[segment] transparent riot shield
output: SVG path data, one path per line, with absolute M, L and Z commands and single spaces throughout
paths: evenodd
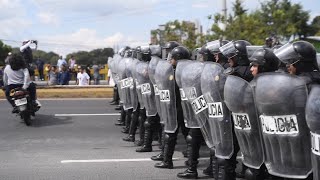
M 126 72 L 128 78 L 131 78 L 133 82 L 132 86 L 130 86 L 130 93 L 131 101 L 133 109 L 133 111 L 135 111 L 137 110 L 139 101 L 138 102 L 138 97 L 136 88 L 136 84 L 134 82 L 135 76 L 133 76 L 137 73 L 135 73 L 136 69 L 135 70 L 136 64 L 137 62 L 138 64 L 138 60 L 134 59 L 131 59 L 133 60 L 127 62 L 126 66 L 127 70 L 127 74 Z
M 137 97 L 138 95 L 138 100 L 140 104 L 140 109 L 144 109 L 145 108 L 144 103 L 141 92 L 141 87 L 140 83 L 137 78 L 138 77 L 137 70 L 136 70 L 135 70 L 133 74 L 134 76 L 134 83 L 136 87 Z M 138 62 L 135 63 L 133 68 L 137 69 L 136 68 L 139 63 L 141 63 L 141 61 L 140 61 L 136 59 L 134 59 Z
M 215 155 L 220 158 L 224 159 L 228 159 L 232 156 L 234 151 L 233 142 L 232 125 L 231 114 L 229 110 L 226 106 L 224 100 L 224 90 L 226 79 L 226 75 L 222 72 L 224 72 L 224 68 L 220 64 L 212 62 L 208 62 L 204 68 L 201 77 L 201 86 L 202 92 L 208 104 L 208 119 L 207 123 L 202 127 L 204 136 L 208 136 L 207 139 L 211 140 L 210 144 L 210 148 L 215 147 Z
M 263 140 L 265 148 L 265 163 L 269 173 L 273 175 L 288 178 L 296 178 L 300 179 L 305 178 L 312 172 L 311 159 L 311 155 L 310 151 L 311 147 L 310 138 L 310 132 L 307 125 L 305 117 L 305 110 L 307 98 L 307 88 L 304 80 L 296 76 L 279 73 L 265 73 L 258 76 L 256 80 L 256 87 L 255 94 L 256 104 L 260 118 Z
M 194 111 L 193 111 L 191 103 L 188 102 L 188 99 L 184 90 L 182 87 L 181 76 L 182 78 L 182 73 L 188 65 L 192 64 L 193 61 L 189 60 L 179 60 L 176 67 L 175 76 L 176 82 L 179 88 L 179 90 L 181 98 L 181 104 L 183 111 L 185 126 L 189 128 L 199 128 L 198 122 L 196 120 Z
M 164 129 L 166 133 L 173 133 L 177 130 L 178 126 L 177 119 L 176 98 L 175 88 L 174 70 L 171 64 L 167 61 L 159 61 L 155 72 L 155 79 L 156 83 L 158 86 L 160 93 L 161 118 L 163 118 L 164 125 Z
M 133 60 L 129 58 L 124 58 L 119 62 L 117 70 L 118 68 L 118 70 L 120 89 L 121 92 L 120 97 L 123 103 L 123 107 L 125 111 L 126 110 L 133 108 L 131 100 L 130 88 L 133 86 L 133 79 L 129 77 L 127 77 L 127 71 L 128 69 L 126 65 L 126 64 L 130 63 L 128 62 Z
M 311 91 L 309 95 L 306 107 L 306 120 L 308 124 L 310 130 L 311 136 L 311 146 L 312 154 L 311 154 L 313 170 L 313 179 L 320 179 L 320 85 L 315 85 L 317 86 L 313 86 Z
M 191 63 L 188 64 L 190 65 L 185 66 L 182 72 L 181 79 L 181 84 L 184 91 L 187 102 L 192 109 L 191 109 L 195 115 L 195 118 L 190 118 L 186 119 L 186 124 L 192 125 L 192 128 L 201 128 L 208 118 L 207 107 L 208 107 L 205 99 L 202 94 L 201 87 L 201 74 L 205 65 L 203 62 L 198 61 L 194 61 Z
M 148 117 L 151 116 L 155 116 L 157 113 L 155 98 L 155 96 L 154 89 L 149 77 L 148 70 L 149 62 L 141 62 L 136 65 L 137 80 L 139 81 L 140 85 L 140 89 L 142 97 L 142 101 L 144 102 L 144 106 L 146 109 L 146 114 Z
M 262 135 L 261 130 L 261 126 L 257 112 L 254 100 L 254 94 L 253 89 L 249 83 L 243 79 L 235 76 L 228 76 L 225 84 L 224 95 L 226 105 L 232 113 L 234 128 L 235 133 L 243 156 L 243 163 L 247 166 L 255 169 L 259 169 L 264 162 L 264 153 Z
M 149 77 L 154 89 L 156 108 L 159 115 L 161 114 L 160 97 L 160 95 L 158 87 L 155 80 L 155 73 L 158 62 L 162 60 L 160 58 L 156 56 L 152 56 L 151 61 L 149 63 L 148 71 Z M 160 115 L 160 123 L 163 123 L 163 120 Z

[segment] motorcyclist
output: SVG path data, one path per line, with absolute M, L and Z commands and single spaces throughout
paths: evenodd
M 4 70 L 4 74 L 3 78 L 5 89 L 6 98 L 13 108 L 12 113 L 18 113 L 18 110 L 10 96 L 10 92 L 12 89 L 19 88 L 29 91 L 32 102 L 35 106 L 39 106 L 38 105 L 36 101 L 36 88 L 34 84 L 30 82 L 30 75 L 24 60 L 22 56 L 18 54 L 12 54 L 9 60 L 9 65 L 6 66 Z

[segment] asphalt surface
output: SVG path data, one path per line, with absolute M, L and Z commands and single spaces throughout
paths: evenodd
M 119 113 L 114 110 L 114 106 L 110 106 L 107 99 L 80 99 L 78 100 L 40 100 L 43 107 L 37 114 L 31 127 L 27 127 L 16 115 L 11 114 L 11 108 L 6 101 L 0 101 L 0 179 L 21 179 L 25 180 L 50 179 L 107 179 L 113 180 L 117 179 L 121 180 L 128 179 L 153 179 L 157 180 L 176 179 L 176 174 L 185 170 L 184 160 L 186 160 L 181 153 L 186 147 L 184 139 L 180 135 L 178 141 L 174 158 L 179 158 L 174 163 L 174 169 L 170 170 L 166 169 L 158 169 L 153 167 L 155 162 L 148 159 L 159 152 L 158 143 L 154 140 L 153 145 L 154 152 L 146 153 L 136 153 L 134 144 L 120 140 L 127 135 L 120 132 L 122 128 L 114 125 L 119 116 L 115 115 L 106 116 L 105 113 Z M 203 159 L 200 160 L 198 171 L 199 175 L 199 179 L 211 179 L 202 174 L 202 170 L 208 165 L 208 159 L 209 153 L 208 148 L 202 146 L 200 155 Z M 98 116 L 89 116 L 84 114 L 101 114 Z M 85 160 L 81 162 L 76 162 L 72 160 Z M 73 115 L 67 117 L 68 113 Z M 82 117 L 77 115 L 82 113 Z

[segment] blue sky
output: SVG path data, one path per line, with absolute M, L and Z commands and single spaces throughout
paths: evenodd
M 25 39 L 35 39 L 39 40 L 39 49 L 56 52 L 63 55 L 80 50 L 90 50 L 95 48 L 108 47 L 113 47 L 125 45 L 135 46 L 148 43 L 150 38 L 150 30 L 158 28 L 158 24 L 163 24 L 171 20 L 199 20 L 205 31 L 213 23 L 206 19 L 208 15 L 220 12 L 222 8 L 221 0 L 114 0 L 89 0 L 91 1 L 78 0 L 0 0 L 0 39 L 10 40 L 4 43 L 14 46 L 19 46 L 21 41 Z M 312 17 L 320 14 L 320 0 L 292 0 L 292 2 L 301 3 L 305 10 L 309 10 Z M 256 9 L 263 0 L 244 0 L 245 7 L 250 10 Z M 231 12 L 231 5 L 235 0 L 227 0 L 228 7 L 228 11 Z

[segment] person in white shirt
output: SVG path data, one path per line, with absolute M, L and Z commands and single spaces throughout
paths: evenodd
M 90 78 L 88 74 L 86 72 L 85 68 L 83 68 L 82 67 L 81 72 L 78 73 L 77 78 L 77 83 L 80 87 L 81 86 L 89 85 Z
M 65 65 L 67 65 L 67 63 L 65 59 L 64 60 L 62 56 L 60 56 L 57 62 L 57 66 L 59 70 L 59 73 L 62 69 L 62 66 Z
M 12 112 L 17 114 L 18 110 L 13 101 L 10 97 L 10 91 L 13 89 L 17 88 L 21 88 L 29 91 L 31 100 L 33 101 L 34 105 L 40 106 L 36 100 L 36 87 L 34 83 L 31 83 L 30 78 L 29 72 L 27 68 L 27 66 L 22 56 L 18 54 L 12 54 L 9 60 L 9 64 L 5 67 L 4 72 L 3 79 L 5 90 L 6 97 L 9 102 L 13 107 L 14 108 Z

